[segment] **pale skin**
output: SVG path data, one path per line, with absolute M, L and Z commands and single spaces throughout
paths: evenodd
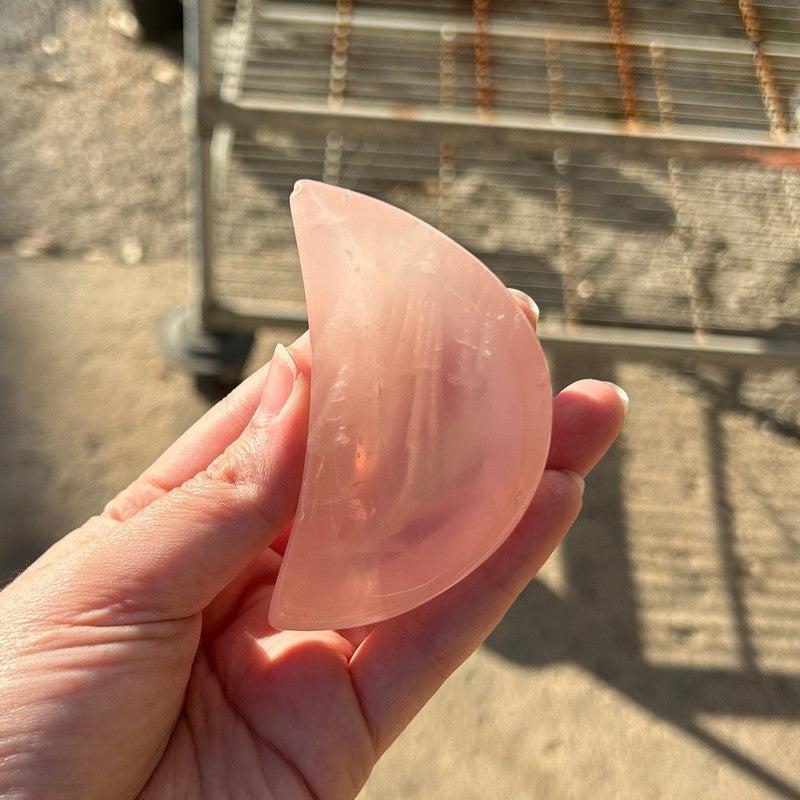
M 303 336 L 211 410 L 96 517 L 62 539 L 0 593 L 0 795 L 8 800 L 124 800 L 131 798 L 342 800 L 356 796 L 377 760 L 449 675 L 479 646 L 555 548 L 580 511 L 582 481 L 618 435 L 626 409 L 613 385 L 584 379 L 554 398 L 553 438 L 546 471 L 532 503 L 516 530 L 491 558 L 455 587 L 415 610 L 365 629 L 311 633 L 276 632 L 267 625 L 267 608 L 299 492 L 306 432 L 310 382 L 308 339 Z

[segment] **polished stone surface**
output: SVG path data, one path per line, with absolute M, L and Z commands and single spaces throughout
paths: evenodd
M 551 388 L 545 359 L 529 320 L 499 280 L 477 259 L 436 229 L 396 208 L 367 196 L 312 181 L 299 181 L 290 200 L 307 300 L 312 350 L 312 393 L 308 448 L 298 512 L 270 608 L 270 624 L 283 629 L 322 629 L 361 626 L 410 610 L 446 590 L 487 558 L 507 537 L 530 502 L 544 467 L 551 427 Z

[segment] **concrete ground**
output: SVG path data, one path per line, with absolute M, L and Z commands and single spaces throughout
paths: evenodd
M 552 362 L 557 388 L 585 375 L 619 381 L 633 398 L 624 436 L 587 484 L 585 513 L 539 580 L 531 584 L 490 639 L 447 684 L 379 765 L 362 795 L 365 800 L 568 798 L 800 798 L 800 440 L 796 437 L 797 375 L 770 376 L 770 402 L 759 396 L 760 376 L 748 376 L 746 401 L 734 401 L 723 374 L 677 370 L 657 365 Z M 208 407 L 185 377 L 165 367 L 156 349 L 155 324 L 186 292 L 184 140 L 180 132 L 180 75 L 176 58 L 132 41 L 113 1 L 73 3 L 36 0 L 36 7 L 13 0 L 9 23 L 0 29 L 0 355 L 0 581 L 14 574 L 59 536 L 100 508 Z M 276 341 L 294 335 L 284 330 L 263 332 L 250 367 L 264 361 Z

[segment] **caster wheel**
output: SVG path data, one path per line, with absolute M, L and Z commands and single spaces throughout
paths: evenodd
M 162 323 L 159 340 L 160 349 L 166 361 L 172 365 L 189 373 L 194 377 L 196 388 L 206 397 L 219 399 L 240 382 L 243 370 L 254 343 L 254 336 L 250 334 L 231 333 L 207 330 L 203 328 L 196 310 L 185 305 L 172 310 Z
M 229 394 L 238 384 L 239 380 L 232 382 L 228 380 L 224 380 L 214 376 L 202 375 L 194 375 L 193 379 L 195 391 L 204 399 L 213 404 L 217 403 Z

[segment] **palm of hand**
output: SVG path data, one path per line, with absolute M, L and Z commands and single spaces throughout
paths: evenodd
M 415 610 L 364 630 L 300 634 L 269 629 L 266 612 L 281 558 L 280 535 L 290 523 L 302 471 L 308 396 L 308 343 L 303 338 L 292 349 L 297 368 L 283 411 L 259 422 L 254 413 L 265 390 L 266 371 L 257 373 L 191 429 L 102 514 L 63 539 L 0 594 L 0 795 L 18 798 L 100 800 L 275 797 L 344 800 L 355 796 L 378 758 L 454 669 L 480 644 L 553 550 L 580 510 L 581 481 L 619 433 L 625 409 L 613 387 L 592 380 L 575 383 L 554 399 L 553 434 L 548 465 L 531 506 L 511 536 L 488 561 L 448 591 Z
M 376 745 L 348 668 L 357 640 L 332 631 L 315 633 L 276 632 L 267 625 L 266 612 L 281 558 L 270 550 L 256 564 L 205 611 L 200 645 L 194 657 L 182 711 L 163 755 L 141 797 L 146 798 L 181 796 L 178 787 L 189 797 L 223 798 L 240 796 L 244 786 L 248 797 L 283 798 L 355 797 L 377 759 Z

